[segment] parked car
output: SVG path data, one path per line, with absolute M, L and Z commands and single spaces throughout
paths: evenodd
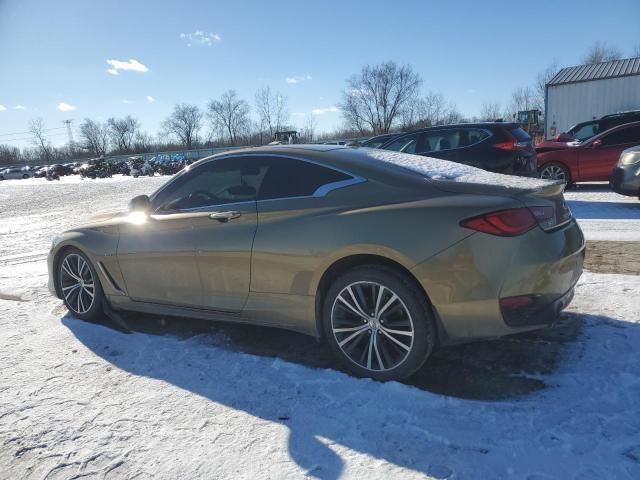
M 403 134 L 404 133 L 389 133 L 391 134 L 386 134 L 375 136 L 361 143 L 360 146 L 370 148 L 380 148 L 384 144 L 393 139 Z
M 540 178 L 547 179 L 561 180 L 569 184 L 588 181 L 609 181 L 610 177 L 623 150 L 636 145 L 640 145 L 640 122 L 635 122 L 615 127 L 597 135 L 584 142 L 573 142 L 567 148 L 539 153 L 537 157 L 538 170 Z
M 613 190 L 622 195 L 638 197 L 640 200 L 640 145 L 624 150 L 621 154 L 610 180 Z
M 517 123 L 487 122 L 438 126 L 418 130 L 401 135 L 386 142 L 379 148 L 444 159 L 477 167 L 494 172 L 524 176 L 536 176 L 535 152 L 532 139 Z
M 50 166 L 44 166 L 38 169 L 34 172 L 33 176 L 37 178 L 46 178 L 50 180 L 60 180 L 60 169 L 54 168 L 57 165 L 52 165 Z
M 29 171 L 22 168 L 7 168 L 0 171 L 0 180 L 17 179 L 28 179 L 33 175 Z
M 599 119 L 582 122 L 571 128 L 566 132 L 554 137 L 554 141 L 559 142 L 584 141 L 600 133 L 620 125 L 640 121 L 640 110 L 620 112 L 603 116 Z
M 133 198 L 128 211 L 66 232 L 54 239 L 48 259 L 49 287 L 76 318 L 97 319 L 102 312 L 133 311 L 276 326 L 324 338 L 336 356 L 353 372 L 380 380 L 403 379 L 421 367 L 436 347 L 541 328 L 553 321 L 570 300 L 582 270 L 585 244 L 581 230 L 565 204 L 562 183 L 494 174 L 471 167 L 425 157 L 375 149 L 312 145 L 290 145 L 241 149 L 202 159 L 176 175 L 152 195 Z

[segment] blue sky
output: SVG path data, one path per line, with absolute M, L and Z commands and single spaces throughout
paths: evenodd
M 153 134 L 176 102 L 205 104 L 231 87 L 252 104 L 256 90 L 266 84 L 288 96 L 292 124 L 300 127 L 315 109 L 319 130 L 329 131 L 341 124 L 341 114 L 335 111 L 347 78 L 365 64 L 389 60 L 410 64 L 424 77 L 423 91 L 440 92 L 467 116 L 478 114 L 483 101 L 506 103 L 513 88 L 533 84 L 536 75 L 554 60 L 565 65 L 576 65 L 592 43 L 601 39 L 629 56 L 639 41 L 640 2 L 636 0 L 527 2 L 454 1 L 438 2 L 396 0 L 392 2 L 352 1 L 181 1 L 0 0 L 0 143 L 28 146 L 26 131 L 31 118 L 42 116 L 48 128 L 62 127 L 62 120 L 72 119 L 76 128 L 85 116 L 97 119 L 130 114 L 140 119 L 144 129 Z M 115 76 L 106 60 L 128 61 L 139 61 L 138 71 L 118 69 Z M 65 142 L 64 130 L 56 130 L 51 138 L 57 145 Z

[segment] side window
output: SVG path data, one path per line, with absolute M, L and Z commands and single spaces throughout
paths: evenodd
M 263 157 L 257 165 L 266 170 L 259 192 L 258 199 L 263 200 L 307 196 L 311 196 L 321 187 L 328 184 L 351 179 L 351 176 L 326 167 L 299 160 L 279 157 Z
M 459 135 L 458 148 L 468 147 L 477 144 L 492 135 L 488 131 L 479 129 L 461 129 Z
M 211 161 L 183 173 L 154 199 L 154 211 L 165 212 L 247 201 L 255 200 L 266 169 L 249 164 L 244 157 L 229 157 Z
M 414 134 L 402 136 L 396 139 L 384 149 L 390 150 L 397 151 L 405 153 L 414 153 L 421 150 L 417 148 L 420 139 L 421 133 Z
M 590 124 L 583 126 L 578 129 L 573 133 L 575 138 L 580 141 L 585 140 L 597 134 L 598 132 L 598 124 Z
M 461 133 L 459 129 L 450 129 L 448 130 L 440 130 L 428 132 L 427 133 L 424 139 L 421 153 L 428 152 L 434 152 L 458 148 L 460 144 L 460 135 Z
M 602 138 L 602 145 L 607 146 L 623 144 L 636 142 L 640 143 L 640 127 L 636 126 L 635 127 L 625 128 L 618 130 L 607 135 Z

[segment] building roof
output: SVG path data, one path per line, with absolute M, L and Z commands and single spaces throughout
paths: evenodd
M 616 60 L 592 64 L 580 65 L 561 69 L 547 84 L 547 86 L 553 86 L 580 82 L 637 75 L 640 75 L 640 57 L 626 59 Z

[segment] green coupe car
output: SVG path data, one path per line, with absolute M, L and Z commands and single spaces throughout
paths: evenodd
M 51 291 L 64 301 L 72 316 L 91 320 L 109 309 L 265 325 L 294 330 L 321 338 L 354 374 L 381 380 L 404 379 L 423 366 L 434 349 L 456 343 L 492 338 L 548 326 L 569 303 L 582 270 L 585 247 L 583 234 L 563 199 L 563 183 L 497 174 L 448 161 L 390 151 L 329 145 L 281 145 L 243 149 L 208 157 L 186 167 L 153 194 L 133 198 L 128 212 L 111 215 L 63 233 L 54 240 L 48 260 Z

